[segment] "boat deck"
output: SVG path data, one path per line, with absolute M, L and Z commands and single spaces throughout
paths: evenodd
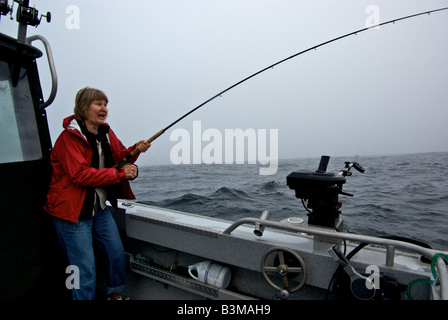
M 154 288 L 154 280 L 191 293 L 198 297 L 216 299 L 270 299 L 280 291 L 269 285 L 261 273 L 263 256 L 272 248 L 284 248 L 292 250 L 301 256 L 306 263 L 307 274 L 305 287 L 290 295 L 289 299 L 320 299 L 325 297 L 330 283 L 339 265 L 328 252 L 336 243 L 346 247 L 346 251 L 350 252 L 362 242 L 373 243 L 358 252 L 350 261 L 355 269 L 363 271 L 370 265 L 377 266 L 382 274 L 393 279 L 402 287 L 416 279 L 429 278 L 431 274 L 431 264 L 422 262 L 421 255 L 432 257 L 435 251 L 399 241 L 337 232 L 324 228 L 292 223 L 285 221 L 278 222 L 251 218 L 242 219 L 235 222 L 150 206 L 130 201 L 120 201 L 120 211 L 114 213 L 118 224 L 126 233 L 126 249 L 130 255 L 131 272 L 138 275 L 139 288 L 144 288 L 142 277 L 150 279 Z M 185 271 L 188 265 L 205 260 L 212 260 L 230 267 L 232 271 L 232 280 L 228 290 L 211 287 L 190 278 Z M 412 296 L 416 299 L 428 299 L 431 294 L 430 286 L 420 286 Z M 152 265 L 143 263 L 134 257 L 139 253 L 151 258 Z M 257 222 L 265 227 L 262 237 L 254 234 L 254 226 Z M 144 299 L 148 291 L 143 289 L 135 294 Z M 401 298 L 405 298 L 403 290 Z M 290 283 L 295 283 L 293 278 Z

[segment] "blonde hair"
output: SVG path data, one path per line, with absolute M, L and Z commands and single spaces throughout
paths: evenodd
M 106 101 L 106 105 L 108 103 L 108 99 L 106 95 L 103 91 L 92 88 L 86 87 L 80 90 L 79 90 L 76 96 L 75 101 L 74 114 L 76 119 L 81 121 L 85 120 L 85 115 L 89 107 L 92 102 L 98 100 L 102 100 Z

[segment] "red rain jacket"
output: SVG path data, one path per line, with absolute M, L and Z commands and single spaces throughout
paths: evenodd
M 50 215 L 73 222 L 77 221 L 83 205 L 86 194 L 86 187 L 99 187 L 120 183 L 124 199 L 136 199 L 125 176 L 124 171 L 114 168 L 110 168 L 96 169 L 91 166 L 92 154 L 92 150 L 89 143 L 82 133 L 73 115 L 64 119 L 63 124 L 64 130 L 60 135 L 55 143 L 50 159 L 52 167 L 52 174 L 46 203 L 44 208 Z M 114 162 L 117 163 L 135 149 L 135 145 L 129 148 L 125 148 L 110 128 L 108 136 Z M 131 158 L 128 162 L 132 163 L 136 161 L 139 155 Z

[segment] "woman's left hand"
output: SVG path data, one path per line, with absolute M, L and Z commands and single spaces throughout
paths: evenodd
M 136 143 L 136 149 L 137 149 L 141 152 L 143 153 L 147 151 L 150 148 L 151 144 L 147 142 L 145 141 L 147 140 L 142 140 Z

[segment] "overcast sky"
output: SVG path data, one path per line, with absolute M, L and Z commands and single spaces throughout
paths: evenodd
M 51 42 L 59 80 L 58 94 L 55 101 L 47 110 L 53 144 L 62 129 L 62 119 L 73 113 L 75 93 L 82 87 L 89 86 L 104 90 L 109 98 L 109 124 L 126 146 L 148 138 L 190 110 L 226 88 L 257 71 L 293 54 L 341 35 L 363 28 L 377 18 L 382 22 L 420 12 L 448 6 L 448 1 L 424 0 L 177 0 L 94 0 L 30 0 L 42 14 L 51 10 L 53 20 L 49 25 L 44 19 L 38 28 L 28 27 L 28 35 L 41 34 Z M 403 21 L 346 38 L 295 58 L 261 74 L 211 102 L 179 123 L 154 142 L 151 150 L 140 158 L 139 165 L 170 163 L 170 151 L 177 142 L 170 141 L 171 130 L 181 128 L 192 131 L 193 121 L 201 120 L 202 130 L 213 128 L 223 131 L 227 129 L 277 129 L 279 158 L 368 155 L 442 151 L 448 151 L 448 10 Z M 50 88 L 45 56 L 39 63 L 44 96 L 48 96 Z M 16 36 L 17 23 L 2 16 L 0 28 L 3 33 Z M 376 10 L 367 10 L 372 4 Z

